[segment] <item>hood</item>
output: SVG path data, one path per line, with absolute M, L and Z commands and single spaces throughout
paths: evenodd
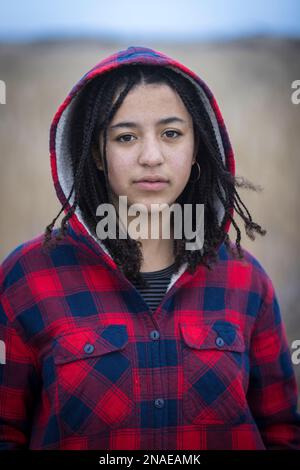
M 71 163 L 70 126 L 70 118 L 74 104 L 79 93 L 88 82 L 97 76 L 126 64 L 131 64 L 135 63 L 161 65 L 173 69 L 182 75 L 194 85 L 206 109 L 211 121 L 219 147 L 221 157 L 228 170 L 234 175 L 235 169 L 234 157 L 231 145 L 219 107 L 211 91 L 207 85 L 196 73 L 177 61 L 161 52 L 145 47 L 131 47 L 117 52 L 101 61 L 85 74 L 74 86 L 56 112 L 50 128 L 50 152 L 52 176 L 57 196 L 62 205 L 66 204 L 64 211 L 66 213 L 74 201 L 74 193 L 67 204 L 67 199 L 73 185 L 73 175 Z M 115 265 L 110 254 L 104 244 L 94 237 L 85 223 L 78 206 L 76 211 L 69 220 L 70 226 L 77 234 L 82 235 L 91 241 L 93 245 L 97 244 L 108 256 L 109 263 Z M 215 194 L 215 207 L 217 211 L 219 223 L 223 223 L 224 213 L 224 208 Z M 225 222 L 225 229 L 228 233 L 230 223 L 229 217 Z M 233 207 L 230 214 L 233 215 Z

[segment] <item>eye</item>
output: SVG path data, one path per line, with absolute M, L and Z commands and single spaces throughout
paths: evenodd
M 123 135 L 116 138 L 116 141 L 123 143 L 128 143 L 132 141 L 130 140 L 126 140 L 128 139 L 122 140 L 120 140 L 128 137 L 130 138 L 131 137 L 135 137 L 129 134 L 125 134 L 127 135 Z
M 166 133 L 165 134 L 173 133 L 174 135 L 174 133 L 178 135 L 174 137 L 176 138 L 181 135 L 183 135 L 179 132 L 174 130 L 168 130 L 164 132 Z M 172 139 L 173 137 L 169 135 L 167 136 L 170 137 Z

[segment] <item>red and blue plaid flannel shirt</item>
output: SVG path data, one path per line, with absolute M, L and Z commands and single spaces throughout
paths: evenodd
M 297 389 L 285 331 L 272 282 L 255 258 L 247 252 L 245 260 L 231 259 L 223 244 L 219 249 L 220 260 L 211 272 L 201 265 L 193 275 L 185 271 L 170 288 L 153 315 L 140 294 L 111 262 L 98 256 L 93 245 L 81 240 L 70 227 L 67 238 L 49 254 L 42 254 L 40 237 L 23 244 L 7 257 L 2 266 L 2 283 L 0 321 L 0 337 L 6 343 L 6 364 L 0 366 L 0 448 L 65 449 L 300 449 L 300 418 L 297 412 Z

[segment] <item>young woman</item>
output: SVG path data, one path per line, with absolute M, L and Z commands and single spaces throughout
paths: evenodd
M 160 52 L 144 47 L 130 47 L 101 61 L 79 80 L 56 113 L 50 131 L 51 168 L 56 191 L 63 208 L 44 233 L 22 244 L 8 255 L 1 266 L 0 338 L 5 351 L 0 371 L 0 448 L 63 449 L 300 449 L 300 417 L 297 411 L 297 388 L 285 330 L 272 281 L 258 261 L 240 245 L 241 235 L 233 216 L 234 210 L 242 218 L 248 236 L 254 238 L 254 231 L 264 236 L 265 232 L 253 219 L 237 193 L 237 186 L 255 187 L 234 177 L 234 156 L 221 114 L 212 92 L 199 76 L 180 63 Z M 191 239 L 183 229 L 181 238 L 174 235 L 177 229 L 191 223 L 194 229 L 204 228 L 202 243 L 190 250 L 187 244 Z M 140 206 L 145 236 L 138 235 L 132 226 L 139 215 L 131 210 L 135 204 Z M 203 218 L 197 212 L 185 217 L 187 205 L 204 207 Z M 228 231 L 232 223 L 237 233 L 235 245 L 229 240 Z M 173 205 L 182 209 L 181 220 L 169 210 Z M 105 238 L 102 230 L 108 212 L 110 224 Z M 60 228 L 54 228 L 56 220 L 64 210 Z M 152 229 L 158 229 L 158 237 L 152 236 Z M 170 236 L 161 236 L 168 227 Z

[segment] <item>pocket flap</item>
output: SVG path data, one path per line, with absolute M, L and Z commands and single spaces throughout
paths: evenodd
M 93 329 L 89 327 L 78 327 L 71 331 L 68 331 L 56 339 L 56 344 L 54 348 L 54 362 L 57 364 L 61 364 L 102 355 L 115 351 L 123 349 L 128 342 L 128 335 L 126 325 L 109 325 L 107 326 L 103 326 Z
M 214 349 L 241 352 L 245 351 L 245 344 L 243 336 L 238 326 L 229 322 L 219 320 L 206 323 L 189 324 L 187 323 L 180 323 L 180 327 L 182 335 L 184 341 L 189 347 L 197 349 Z

